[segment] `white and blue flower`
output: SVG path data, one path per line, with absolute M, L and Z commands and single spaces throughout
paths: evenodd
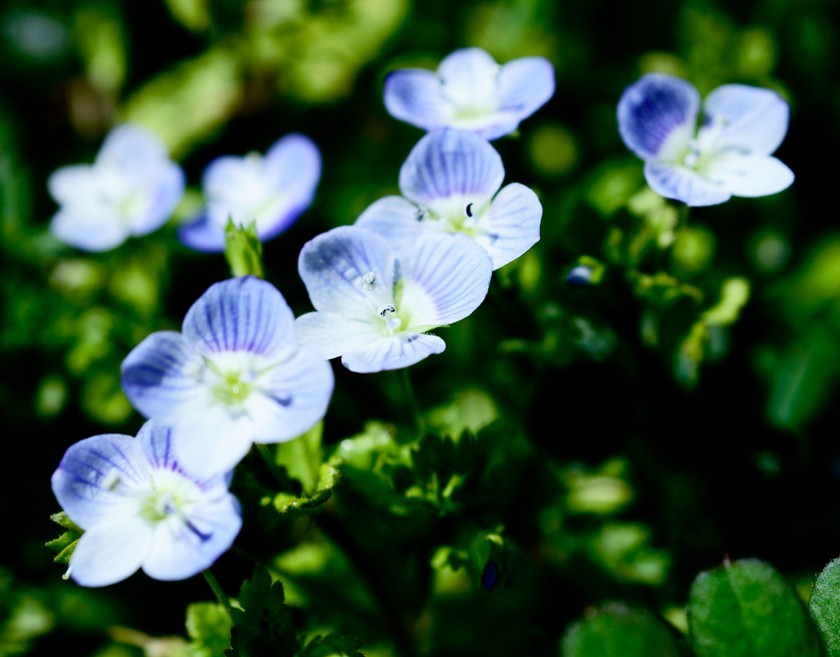
M 701 104 L 699 92 L 685 80 L 661 74 L 648 74 L 624 91 L 617 109 L 619 130 L 624 143 L 645 162 L 644 176 L 652 190 L 665 197 L 679 200 L 690 206 L 706 206 L 722 203 L 734 196 L 755 197 L 778 193 L 792 184 L 795 176 L 786 165 L 771 155 L 783 141 L 788 128 L 789 106 L 778 94 L 768 89 L 736 84 L 724 85 L 712 91 L 703 102 L 703 121 L 698 131 L 697 122 Z
M 203 188 L 207 208 L 200 216 L 181 227 L 179 233 L 180 240 L 188 246 L 201 251 L 217 252 L 225 249 L 225 229 L 229 219 L 240 227 L 255 221 L 258 238 L 264 242 L 287 230 L 311 204 L 321 173 L 321 157 L 317 147 L 306 135 L 290 134 L 277 141 L 264 156 L 253 152 L 243 157 L 231 156 L 219 157 L 208 165 L 203 176 Z
M 362 213 L 355 224 L 378 233 L 399 244 L 409 244 L 423 234 L 432 233 L 464 234 L 484 248 L 492 260 L 493 269 L 497 269 L 522 255 L 539 240 L 542 206 L 535 193 L 523 184 L 511 183 L 500 190 L 505 172 L 500 155 L 487 141 L 473 133 L 459 130 L 445 129 L 425 135 L 411 152 L 400 170 L 399 186 L 403 196 L 389 196 L 375 202 Z
M 185 186 L 184 175 L 179 166 L 170 160 L 162 143 L 152 134 L 137 126 L 122 125 L 113 129 L 104 142 L 93 164 L 66 166 L 55 171 L 48 180 L 48 190 L 60 208 L 51 221 L 50 230 L 62 242 L 87 251 L 105 251 L 115 248 L 130 237 L 148 234 L 165 224 L 183 195 Z
M 300 342 L 314 346 L 326 359 L 342 356 L 342 363 L 351 371 L 364 373 L 403 368 L 416 363 L 430 355 L 444 352 L 445 344 L 441 338 L 427 332 L 467 317 L 479 306 L 487 294 L 491 273 L 491 264 L 486 252 L 465 236 L 422 234 L 404 248 L 397 250 L 387 238 L 356 226 L 343 226 L 319 235 L 304 245 L 299 258 L 299 271 L 316 311 L 299 316 L 296 322 Z
M 181 332 L 162 331 L 151 334 L 129 353 L 122 365 L 122 386 L 131 403 L 145 416 L 173 427 L 175 456 L 190 471 L 205 477 L 232 469 L 255 443 L 285 442 L 302 434 L 324 416 L 333 390 L 333 375 L 330 365 L 312 349 L 299 347 L 292 313 L 281 293 L 268 282 L 252 277 L 240 277 L 214 284 L 188 309 Z
M 385 82 L 384 101 L 388 112 L 396 118 L 429 131 L 446 126 L 473 131 L 488 139 L 495 139 L 516 130 L 520 123 L 548 101 L 555 92 L 554 70 L 550 62 L 543 57 L 525 57 L 500 65 L 484 50 L 477 48 L 465 48 L 453 52 L 442 60 L 436 72 L 423 69 L 401 69 L 390 73 Z
M 125 579 L 141 568 L 150 577 L 162 580 L 178 580 L 190 577 L 207 568 L 231 546 L 242 524 L 238 500 L 228 492 L 229 478 L 222 474 L 209 478 L 198 477 L 183 468 L 174 454 L 170 428 L 148 421 L 135 437 L 114 434 L 98 435 L 79 441 L 68 449 L 52 477 L 52 488 L 60 505 L 72 521 L 85 530 L 70 558 L 70 576 L 82 586 L 106 586 Z

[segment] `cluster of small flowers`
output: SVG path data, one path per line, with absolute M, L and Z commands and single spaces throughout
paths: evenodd
M 429 131 L 409 154 L 398 176 L 401 195 L 375 201 L 354 223 L 320 234 L 302 247 L 298 269 L 316 311 L 295 318 L 280 292 L 269 283 L 249 275 L 213 284 L 188 311 L 181 330 L 154 332 L 129 353 L 122 365 L 122 389 L 139 412 L 149 419 L 136 436 L 98 435 L 70 446 L 51 480 L 57 499 L 70 518 L 85 530 L 70 560 L 71 577 L 82 586 L 101 586 L 120 581 L 140 568 L 157 579 L 184 579 L 210 566 L 232 543 L 242 525 L 238 503 L 228 490 L 232 470 L 254 443 L 282 443 L 303 433 L 324 417 L 335 384 L 328 360 L 339 356 L 350 371 L 365 373 L 407 367 L 446 348 L 443 339 L 428 332 L 463 319 L 478 308 L 488 291 L 492 271 L 519 257 L 538 241 L 542 207 L 534 191 L 516 182 L 502 188 L 505 171 L 499 154 L 487 140 L 508 134 L 554 94 L 553 66 L 541 57 L 522 58 L 500 66 L 486 52 L 472 47 L 449 54 L 436 72 L 416 69 L 394 71 L 385 83 L 385 104 L 392 115 Z M 93 166 L 68 167 L 53 174 L 49 188 L 61 207 L 51 226 L 61 240 L 92 251 L 113 248 L 129 236 L 151 232 L 167 219 L 183 192 L 184 176 L 156 141 L 137 128 L 125 126 L 112 132 Z M 302 135 L 291 135 L 278 142 L 265 156 L 223 157 L 211 164 L 204 175 L 207 211 L 181 228 L 178 235 L 187 246 L 210 251 L 224 248 L 224 226 L 229 217 L 239 224 L 255 219 L 259 238 L 267 239 L 281 232 L 310 204 L 320 173 L 320 158 L 314 145 Z

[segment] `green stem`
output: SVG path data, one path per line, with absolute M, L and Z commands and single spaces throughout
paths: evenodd
M 224 592 L 214 574 L 208 569 L 202 571 L 202 575 L 210 587 L 218 601 L 225 609 L 229 616 L 231 615 L 231 606 L 229 597 Z
M 287 474 L 277 464 L 272 453 L 268 448 L 266 444 L 260 443 L 254 443 L 260 453 L 272 475 L 276 479 L 282 490 L 288 491 L 293 489 L 291 487 L 291 482 Z
M 690 212 L 690 207 L 686 204 L 682 204 L 679 209 L 677 220 L 676 224 L 674 228 L 674 232 L 683 227 L 687 224 Z
M 422 438 L 424 431 L 424 425 L 423 420 L 410 377 L 407 367 L 401 370 L 401 379 L 407 404 L 411 414 L 415 432 L 417 439 Z

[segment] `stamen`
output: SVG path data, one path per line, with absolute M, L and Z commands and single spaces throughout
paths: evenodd
M 466 213 L 467 217 L 471 218 L 473 217 L 472 208 L 473 204 L 471 201 L 466 207 Z
M 362 278 L 363 287 L 365 291 L 369 291 L 373 290 L 376 284 L 376 277 L 375 273 L 371 271 L 366 273 Z
M 384 318 L 387 327 L 391 334 L 399 328 L 402 323 L 402 319 L 398 317 L 391 317 L 389 314 L 396 313 L 396 309 L 392 304 L 387 304 L 380 307 L 378 311 L 379 315 Z
M 385 318 L 387 313 L 395 313 L 396 309 L 393 305 L 387 304 L 379 307 L 378 313 L 381 317 Z
M 68 566 L 68 567 L 65 573 L 61 576 L 62 580 L 66 580 L 65 581 L 69 580 L 71 573 L 72 566 Z
M 112 470 L 105 476 L 102 482 L 102 487 L 110 491 L 114 491 L 119 485 L 121 481 L 119 474 L 115 471 Z

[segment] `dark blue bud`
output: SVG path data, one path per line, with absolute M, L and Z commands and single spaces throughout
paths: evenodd
M 497 584 L 499 577 L 499 569 L 495 559 L 491 556 L 484 568 L 481 579 L 484 586 L 488 591 L 492 592 Z
M 578 265 L 571 269 L 566 276 L 566 283 L 571 286 L 586 286 L 591 283 L 593 271 L 590 267 L 583 265 Z

